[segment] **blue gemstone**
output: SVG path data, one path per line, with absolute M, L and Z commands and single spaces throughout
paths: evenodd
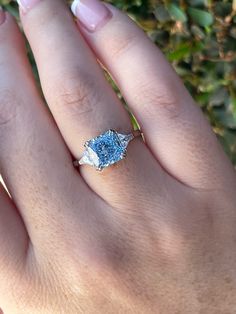
M 123 156 L 126 151 L 126 147 L 123 146 L 116 132 L 111 130 L 109 130 L 103 134 L 91 140 L 87 143 L 87 147 L 89 147 L 95 152 L 99 159 L 99 164 L 98 168 L 102 169 L 119 161 L 123 159 Z

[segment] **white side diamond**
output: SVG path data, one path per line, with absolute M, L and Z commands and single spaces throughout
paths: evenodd
M 84 165 L 84 164 L 98 167 L 99 165 L 99 159 L 97 155 L 90 147 L 86 147 L 86 149 L 83 154 L 83 157 L 80 159 L 79 163 L 80 165 Z
M 122 144 L 126 149 L 130 141 L 134 139 L 134 135 L 132 134 L 127 135 L 118 133 L 117 134 Z

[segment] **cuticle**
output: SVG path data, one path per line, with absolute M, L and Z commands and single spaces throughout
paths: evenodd
M 113 14 L 109 9 L 108 12 L 106 16 L 103 21 L 102 21 L 98 24 L 96 28 L 93 32 L 98 31 L 110 21 L 113 16 Z

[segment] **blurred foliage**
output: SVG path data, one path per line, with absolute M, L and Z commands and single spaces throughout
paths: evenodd
M 192 95 L 201 107 L 211 123 L 215 131 L 232 161 L 236 166 L 236 0 L 230 1 L 193 0 L 183 1 L 131 0 L 107 0 L 111 3 L 127 13 L 146 31 L 148 35 L 160 48 L 171 62 L 189 90 Z M 14 15 L 18 16 L 16 3 L 12 0 L 0 0 L 1 4 Z M 36 70 L 32 55 L 30 55 L 33 68 Z

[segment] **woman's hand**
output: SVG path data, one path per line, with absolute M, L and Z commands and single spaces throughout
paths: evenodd
M 36 60 L 44 95 L 53 117 L 49 113 L 36 87 L 26 55 L 22 37 L 12 17 L 1 12 L 0 45 L 0 169 L 12 198 L 1 187 L 0 204 L 0 306 L 5 314 L 114 313 L 157 314 L 236 313 L 236 179 L 234 171 L 201 112 L 159 50 L 129 18 L 110 5 L 104 5 L 94 0 L 81 0 L 74 3 L 73 10 L 79 20 L 76 24 L 65 2 L 57 0 L 21 0 L 21 20 Z M 112 128 L 122 133 L 130 133 L 132 129 L 128 114 L 106 80 L 96 58 L 108 69 L 137 119 L 145 136 L 145 143 L 137 138 L 130 144 L 126 159 L 100 172 L 89 166 L 81 166 L 78 172 L 73 166 L 72 156 L 78 160 L 82 155 L 84 142 Z

